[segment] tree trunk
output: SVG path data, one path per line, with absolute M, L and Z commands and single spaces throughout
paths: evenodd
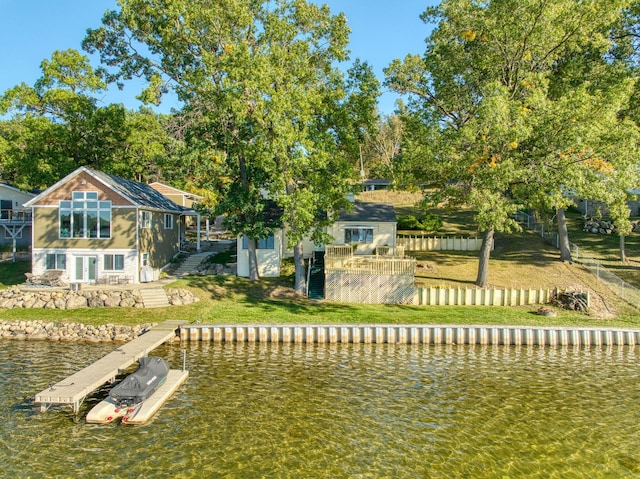
M 559 246 L 561 254 L 561 261 L 572 263 L 571 249 L 570 247 L 567 227 L 565 213 L 564 209 L 558 207 L 557 211 L 558 227 L 559 242 Z
M 626 259 L 625 242 L 625 235 L 621 234 L 620 237 L 620 259 L 622 262 L 626 262 L 627 258 Z
M 295 275 L 295 279 L 294 288 L 297 294 L 304 295 L 306 292 L 307 285 L 306 278 L 306 272 L 304 260 L 304 252 L 302 240 L 295 245 L 293 249 L 294 255 Z
M 252 238 L 247 238 L 248 242 L 248 250 L 249 276 L 249 281 L 255 281 L 259 279 L 259 275 L 256 249 L 256 240 Z
M 480 252 L 479 261 L 478 273 L 475 285 L 482 287 L 486 287 L 488 284 L 488 274 L 490 254 L 493 246 L 494 234 L 494 229 L 487 229 L 484 234 Z

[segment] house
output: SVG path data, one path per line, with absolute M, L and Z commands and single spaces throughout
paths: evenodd
M 32 209 L 33 223 L 32 248 L 32 275 L 40 275 L 49 270 L 60 271 L 62 281 L 73 283 L 91 283 L 144 282 L 157 279 L 161 271 L 179 251 L 180 244 L 184 237 L 184 218 L 190 211 L 168 199 L 150 186 L 84 167 L 80 167 L 26 203 Z
M 365 202 L 353 202 L 353 211 L 342 210 L 335 222 L 326 230 L 334 239 L 333 245 L 350 245 L 355 248 L 354 255 L 374 255 L 377 248 L 385 246 L 394 248 L 396 244 L 397 221 L 393 206 L 389 204 Z
M 389 247 L 394 250 L 396 243 L 396 236 L 397 222 L 393 206 L 389 204 L 362 202 L 354 202 L 352 211 L 342 210 L 332 225 L 325 230 L 335 239 L 330 245 L 348 245 L 355 249 L 354 254 L 359 255 L 375 255 L 378 247 Z M 263 277 L 276 277 L 280 275 L 280 266 L 283 258 L 293 256 L 293 252 L 287 243 L 285 229 L 277 229 L 271 237 L 258 240 L 257 249 L 257 259 L 259 275 Z M 247 241 L 241 234 L 238 238 L 237 276 L 248 277 L 249 271 Z M 304 257 L 309 257 L 316 251 L 324 251 L 324 245 L 315 245 L 309 240 L 304 240 Z
M 186 208 L 193 208 L 195 204 L 203 198 L 202 196 L 180 190 L 171 186 L 158 182 L 151 182 L 149 185 L 164 196 L 175 203 Z
M 153 182 L 148 185 L 170 200 L 179 205 L 189 209 L 192 212 L 185 217 L 185 229 L 191 229 L 200 232 L 202 231 L 201 220 L 201 215 L 193 209 L 198 202 L 204 198 L 199 195 L 181 190 L 171 186 L 158 182 Z M 209 217 L 205 217 L 205 231 L 206 239 L 208 242 L 210 228 Z M 196 251 L 201 251 L 201 235 L 196 233 Z
M 386 190 L 390 188 L 391 184 L 391 180 L 387 179 L 373 178 L 375 179 L 363 179 L 362 183 L 363 191 L 367 191 Z
M 0 183 L 0 250 L 12 249 L 15 255 L 17 248 L 24 249 L 30 247 L 31 243 L 31 210 L 22 206 L 36 195 L 3 183 Z

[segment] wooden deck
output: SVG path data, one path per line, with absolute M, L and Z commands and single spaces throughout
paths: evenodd
M 78 412 L 80 406 L 85 397 L 106 382 L 113 381 L 118 374 L 134 363 L 140 358 L 147 356 L 149 352 L 175 336 L 177 330 L 185 321 L 174 320 L 161 323 L 132 341 L 123 345 L 90 365 L 35 395 L 34 403 L 39 404 L 42 412 L 46 411 L 51 405 L 71 405 L 74 412 Z

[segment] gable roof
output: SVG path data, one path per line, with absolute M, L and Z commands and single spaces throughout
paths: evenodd
M 6 189 L 12 192 L 23 194 L 33 197 L 35 196 L 35 193 L 34 193 L 20 189 L 7 183 L 1 182 L 0 183 L 0 187 L 4 189 Z
M 166 211 L 178 212 L 182 212 L 189 209 L 176 204 L 148 185 L 85 167 L 80 167 L 26 203 L 25 206 L 31 206 L 47 195 L 51 192 L 57 189 L 71 179 L 83 172 L 87 173 L 105 185 L 121 195 L 138 207 L 144 207 Z
M 353 211 L 348 213 L 345 209 L 341 210 L 338 221 L 345 222 L 382 222 L 395 223 L 397 221 L 394 209 L 392 204 L 364 202 L 355 202 L 353 205 Z
M 181 190 L 176 188 L 169 185 L 164 184 L 160 182 L 153 182 L 148 185 L 156 190 L 165 195 L 180 195 L 195 199 L 202 199 L 203 197 L 199 195 Z

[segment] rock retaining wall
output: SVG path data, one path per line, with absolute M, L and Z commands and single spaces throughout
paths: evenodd
M 140 290 L 125 290 L 121 291 L 115 290 L 72 291 L 66 290 L 40 290 L 28 291 L 16 286 L 11 288 L 0 290 L 0 308 L 8 309 L 19 308 L 68 309 L 113 307 L 126 307 L 143 308 L 144 306 Z M 165 290 L 170 305 L 184 305 L 199 301 L 189 290 L 169 288 Z
M 0 320 L 0 339 L 29 340 L 70 341 L 101 342 L 124 342 L 131 341 L 150 328 L 152 324 L 129 326 L 108 325 L 94 326 L 77 323 L 68 323 L 37 321 L 6 321 Z

